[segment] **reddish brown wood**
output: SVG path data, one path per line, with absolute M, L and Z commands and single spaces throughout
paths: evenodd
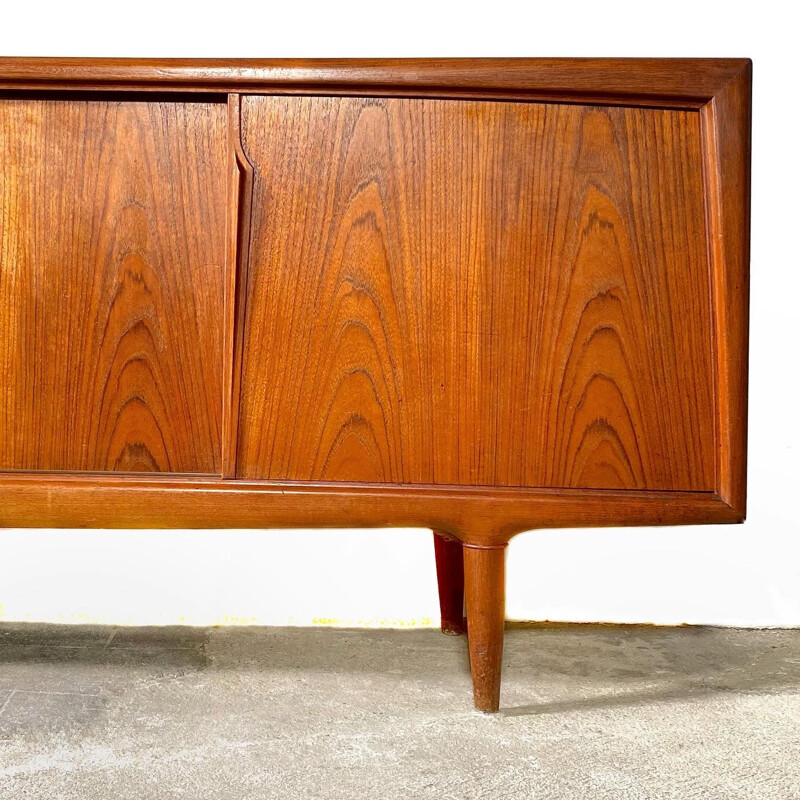
M 422 484 L 696 490 L 714 489 L 714 424 L 709 283 L 704 222 L 700 125 L 696 112 L 462 101 L 247 97 L 241 106 L 244 146 L 256 174 L 239 450 L 239 475 L 252 479 L 358 481 Z
M 226 122 L 224 104 L 203 102 L 137 102 L 115 99 L 0 99 L 0 409 L 0 470 L 95 470 L 218 473 L 220 466 L 220 418 L 222 391 L 223 267 L 225 260 L 225 204 Z
M 740 521 L 736 511 L 711 493 L 574 490 L 531 490 L 487 488 L 255 482 L 211 479 L 110 477 L 95 475 L 40 475 L 8 474 L 0 476 L 0 527 L 22 527 L 179 528 L 425 527 L 448 531 L 465 542 L 482 545 L 502 544 L 521 531 L 538 528 L 725 523 Z
M 499 709 L 505 609 L 505 547 L 483 548 L 464 546 L 464 559 L 465 590 L 468 639 L 475 708 L 485 712 L 494 712 Z
M 463 547 L 461 541 L 452 537 L 448 532 L 434 531 L 433 539 L 434 543 L 441 617 L 441 627 L 443 634 L 460 635 L 466 632 L 464 609 L 464 576 Z
M 0 59 L 0 471 L 0 526 L 201 527 L 411 526 L 446 531 L 468 547 L 436 538 L 444 625 L 459 622 L 458 558 L 463 558 L 472 669 L 478 709 L 498 709 L 501 671 L 505 545 L 517 532 L 538 527 L 740 522 L 745 515 L 751 63 L 744 59 L 492 59 L 180 61 L 172 60 Z M 220 477 L 108 474 L 133 470 L 210 473 Z
M 705 136 L 705 157 L 709 254 L 711 264 L 716 338 L 717 433 L 719 453 L 717 481 L 718 493 L 744 519 L 746 512 L 748 347 L 749 310 L 750 167 L 751 99 L 752 67 L 749 62 L 700 112 Z
M 492 58 L 418 59 L 223 59 L 212 60 L 144 59 L 0 58 L 0 88 L 40 88 L 44 86 L 92 90 L 119 89 L 283 93 L 435 96 L 444 97 L 479 97 L 608 102 L 642 105 L 682 104 L 695 107 L 711 99 L 750 63 L 747 59 Z
M 223 443 L 222 476 L 228 478 L 236 478 L 242 364 L 243 356 L 243 329 L 246 307 L 248 266 L 250 243 L 250 223 L 252 212 L 253 171 L 241 146 L 240 110 L 241 100 L 239 94 L 231 94 L 228 100 L 229 169 L 228 234 L 229 254 L 225 301 L 225 390 L 223 400 Z

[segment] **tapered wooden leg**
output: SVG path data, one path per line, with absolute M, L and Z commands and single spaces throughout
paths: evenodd
M 463 549 L 461 541 L 449 537 L 445 532 L 434 531 L 434 543 L 441 617 L 441 628 L 443 633 L 460 636 L 466 632 L 464 613 L 464 582 Z
M 480 548 L 463 545 L 468 640 L 475 707 L 482 712 L 496 712 L 499 708 L 505 611 L 505 547 Z

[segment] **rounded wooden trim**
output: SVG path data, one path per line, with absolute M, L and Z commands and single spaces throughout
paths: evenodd
M 138 90 L 349 94 L 537 99 L 555 101 L 595 102 L 698 107 L 712 98 L 731 80 L 750 65 L 749 59 L 563 58 L 321 59 L 98 59 L 76 58 L 1 58 L 0 63 L 0 89 L 57 88 L 95 90 Z

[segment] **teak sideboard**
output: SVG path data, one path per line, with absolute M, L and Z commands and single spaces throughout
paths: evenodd
M 666 59 L 218 60 L 0 59 L 0 524 L 6 526 L 181 527 L 423 526 L 434 530 L 444 629 L 467 630 L 476 707 L 498 709 L 504 613 L 504 549 L 513 535 L 532 528 L 741 522 L 745 516 L 751 65 L 748 59 Z

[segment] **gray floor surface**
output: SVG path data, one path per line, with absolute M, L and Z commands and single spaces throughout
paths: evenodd
M 694 628 L 672 629 L 577 626 L 511 629 L 507 632 L 501 714 L 489 716 L 472 711 L 465 640 L 431 631 L 232 628 L 115 628 L 0 624 L 0 799 L 195 798 L 206 800 L 292 800 L 296 798 L 453 798 L 677 798 L 800 798 L 800 631 L 752 631 Z

